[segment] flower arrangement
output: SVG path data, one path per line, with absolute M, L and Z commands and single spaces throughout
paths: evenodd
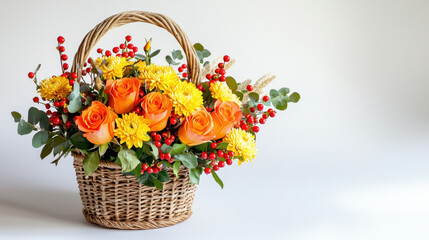
M 256 156 L 257 151 L 255 141 L 261 126 L 277 115 L 276 110 L 285 110 L 290 102 L 297 103 L 301 97 L 297 92 L 290 93 L 289 88 L 271 89 L 268 95 L 264 95 L 264 88 L 276 77 L 270 73 L 252 84 L 250 80 L 239 83 L 231 76 L 227 76 L 227 71 L 235 61 L 226 55 L 210 63 L 205 59 L 212 54 L 200 44 L 195 44 L 194 48 L 202 65 L 206 80 L 197 85 L 188 81 L 187 64 L 180 64 L 183 56 L 180 50 L 175 50 L 165 57 L 169 66 L 155 65 L 152 60 L 159 54 L 160 50 L 151 51 L 151 39 L 144 44 L 142 54 L 138 54 L 139 48 L 133 44 L 131 36 L 126 36 L 124 42 L 110 50 L 97 49 L 98 57 L 94 59 L 90 58 L 79 68 L 79 72 L 70 72 L 64 45 L 65 39 L 61 36 L 57 38 L 62 73 L 38 82 L 37 73 L 41 65 L 27 76 L 34 81 L 39 96 L 33 97 L 33 102 L 47 109 L 41 110 L 35 107 L 29 108 L 27 121 L 17 112 L 12 112 L 13 119 L 18 123 L 18 134 L 23 135 L 36 131 L 31 144 L 36 148 L 43 147 L 40 156 L 42 160 L 52 153 L 55 159 L 52 163 L 57 164 L 60 159 L 67 156 L 71 151 L 84 155 L 83 165 L 86 176 L 92 174 L 98 167 L 101 160 L 114 162 L 121 166 L 123 174 L 134 175 L 139 183 L 161 189 L 169 179 L 166 169 L 172 169 L 176 176 L 181 166 L 188 168 L 191 182 L 198 185 L 201 173 L 211 174 L 217 183 L 223 188 L 223 183 L 216 172 L 235 161 L 239 164 L 252 161 Z

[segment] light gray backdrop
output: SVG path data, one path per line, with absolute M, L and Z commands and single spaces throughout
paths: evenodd
M 0 0 L 0 90 L 1 104 L 0 227 L 0 238 L 63 239 L 138 239 L 258 239 L 331 240 L 428 239 L 429 209 L 429 100 L 429 1 L 334 0 L 226 1 L 11 1 Z M 201 42 L 216 56 L 227 54 L 238 60 L 231 72 L 238 80 L 256 79 L 268 72 L 274 72 L 278 77 L 272 88 L 286 86 L 301 93 L 302 102 L 293 105 L 263 126 L 258 136 L 258 157 L 253 163 L 224 168 L 219 174 L 226 184 L 222 191 L 210 176 L 202 178 L 193 207 L 194 215 L 187 221 L 177 226 L 151 231 L 122 231 L 106 230 L 84 221 L 71 158 L 63 159 L 57 167 L 39 159 L 40 149 L 32 149 L 30 136 L 18 136 L 9 111 L 16 110 L 24 113 L 32 104 L 34 85 L 25 75 L 41 62 L 40 79 L 60 72 L 56 49 L 56 37 L 63 34 L 68 56 L 72 58 L 83 36 L 104 18 L 121 11 L 134 9 L 159 12 L 169 16 L 180 24 L 193 42 Z M 153 37 L 153 48 L 162 48 L 161 56 L 179 47 L 172 36 L 162 29 L 142 23 L 128 25 L 110 32 L 97 45 L 108 49 L 123 41 L 124 35 L 131 34 L 136 45 L 142 49 L 145 38 Z M 165 64 L 163 57 L 156 57 L 155 63 Z

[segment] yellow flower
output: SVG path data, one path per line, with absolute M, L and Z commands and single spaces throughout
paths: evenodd
M 173 85 L 177 84 L 180 80 L 173 68 L 168 66 L 160 66 L 152 64 L 148 66 L 143 62 L 139 62 L 134 65 L 137 66 L 140 73 L 139 78 L 142 83 L 142 86 L 146 86 L 148 90 L 152 91 L 154 89 L 158 89 L 164 91 L 169 90 Z
M 242 104 L 242 103 L 236 95 L 232 93 L 232 92 L 228 86 L 223 83 L 219 81 L 216 82 L 211 84 L 209 88 L 212 94 L 213 98 L 220 100 L 224 102 L 228 102 L 229 101 L 237 103 L 241 108 Z
M 229 143 L 227 149 L 234 152 L 235 156 L 239 157 L 238 165 L 245 161 L 248 162 L 255 158 L 257 152 L 254 135 L 245 131 L 241 129 L 234 129 L 225 136 L 226 137 L 222 140 Z
M 172 100 L 174 109 L 176 114 L 180 115 L 184 115 L 186 117 L 190 115 L 199 107 L 203 105 L 203 101 L 202 92 L 196 88 L 196 87 L 193 83 L 189 83 L 185 81 L 179 81 L 175 84 L 169 89 L 166 93 L 168 97 Z
M 71 84 L 70 86 L 69 81 L 67 78 L 60 76 L 56 77 L 54 77 L 46 79 L 42 81 L 41 81 L 39 90 L 37 91 L 42 95 L 40 96 L 49 100 L 56 100 L 61 99 L 67 97 L 70 93 L 72 89 Z
M 97 57 L 96 62 L 100 69 L 103 73 L 103 77 L 105 80 L 110 79 L 118 79 L 123 77 L 124 67 L 128 65 L 126 58 L 122 57 L 116 57 L 112 56 L 108 57 L 107 56 L 103 56 L 103 57 L 98 58 Z
M 151 121 L 148 119 L 146 119 L 142 116 L 140 116 L 135 113 L 130 113 L 128 114 L 124 114 L 121 118 L 117 118 L 116 121 L 117 127 L 114 131 L 116 137 L 120 138 L 120 142 L 121 144 L 125 142 L 128 148 L 130 148 L 133 146 L 140 148 L 143 146 L 143 141 L 147 141 L 151 139 L 147 133 L 150 129 L 149 126 Z

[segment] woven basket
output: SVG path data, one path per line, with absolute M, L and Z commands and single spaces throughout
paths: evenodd
M 191 208 L 197 186 L 191 184 L 188 171 L 182 166 L 176 179 L 171 169 L 167 170 L 171 180 L 163 184 L 163 190 L 139 184 L 134 176 L 122 175 L 120 166 L 112 162 L 101 161 L 97 170 L 89 176 L 85 176 L 82 164 L 84 156 L 73 153 L 76 174 L 83 206 L 83 213 L 87 221 L 109 228 L 126 229 L 150 229 L 170 226 L 183 221 L 190 217 L 192 213 Z M 140 11 L 130 11 L 111 16 L 99 24 L 84 37 L 75 56 L 72 68 L 72 72 L 80 73 L 84 62 L 88 57 L 90 51 L 103 35 L 110 29 L 134 22 L 143 22 L 150 23 L 167 30 L 174 36 L 183 49 L 187 59 L 189 77 L 193 83 L 199 83 L 200 77 L 200 67 L 198 58 L 190 41 L 177 24 L 169 18 L 159 14 Z

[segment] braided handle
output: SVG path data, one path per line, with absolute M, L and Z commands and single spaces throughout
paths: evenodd
M 95 26 L 95 28 L 88 32 L 82 41 L 75 55 L 71 71 L 76 72 L 80 75 L 83 64 L 88 57 L 90 51 L 94 46 L 109 30 L 129 23 L 138 22 L 143 22 L 152 24 L 165 29 L 173 35 L 182 47 L 186 56 L 188 69 L 188 74 L 191 81 L 197 85 L 200 81 L 201 68 L 199 60 L 191 42 L 183 31 L 174 21 L 167 17 L 160 14 L 142 11 L 127 11 L 112 16 Z

